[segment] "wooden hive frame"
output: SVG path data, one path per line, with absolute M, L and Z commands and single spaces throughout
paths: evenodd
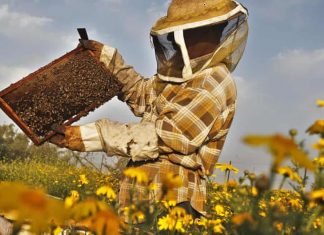
M 43 137 L 36 134 L 19 116 L 3 97 L 9 94 L 24 85 L 27 84 L 37 77 L 40 74 L 70 59 L 76 54 L 80 52 L 85 52 L 89 53 L 89 56 L 94 56 L 93 52 L 82 47 L 78 47 L 59 58 L 55 60 L 43 67 L 32 73 L 15 83 L 10 85 L 10 86 L 0 92 L 0 108 L 17 124 L 20 128 L 32 141 L 36 145 L 40 145 L 49 139 L 56 134 L 54 131 L 50 131 Z M 87 107 L 82 111 L 75 115 L 64 121 L 63 125 L 70 125 L 78 120 L 82 117 L 86 116 L 91 111 L 97 108 L 103 104 L 97 104 L 93 103 L 93 104 Z M 98 60 L 98 65 L 103 66 Z

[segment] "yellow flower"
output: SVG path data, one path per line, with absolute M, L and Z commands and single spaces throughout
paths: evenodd
M 145 219 L 145 214 L 140 210 L 133 204 L 129 207 L 123 207 L 121 210 L 122 213 L 124 218 L 127 220 L 127 223 L 133 223 L 137 224 L 139 223 L 143 223 Z
M 322 138 L 317 142 L 319 143 L 314 144 L 312 147 L 317 150 L 324 150 L 324 139 Z
M 171 190 L 175 188 L 181 187 L 183 184 L 183 182 L 179 175 L 178 175 L 171 173 L 167 173 L 162 179 L 162 187 L 166 189 Z
M 169 215 L 166 215 L 166 216 L 159 218 L 158 223 L 158 229 L 161 231 L 166 230 L 173 231 L 175 229 L 175 225 L 177 221 Z
M 298 199 L 291 199 L 288 201 L 288 205 L 298 211 L 301 211 L 302 209 L 302 205 L 300 200 Z
M 170 215 L 173 217 L 180 218 L 185 216 L 186 214 L 186 212 L 184 208 L 180 207 L 175 207 L 170 211 Z
M 283 223 L 281 222 L 275 222 L 274 224 L 274 228 L 279 232 L 281 232 L 283 228 Z
M 79 194 L 76 190 L 72 190 L 70 193 L 70 196 L 66 197 L 64 203 L 65 203 L 65 207 L 68 208 L 72 207 L 73 204 L 74 206 L 75 202 L 77 202 L 79 199 Z
M 310 192 L 308 196 L 309 196 L 310 200 L 316 202 L 320 203 L 324 203 L 324 189 L 321 189 L 317 190 Z
M 256 187 L 252 187 L 251 190 L 252 196 L 256 197 L 258 195 L 258 191 Z
M 320 156 L 319 157 L 314 159 L 313 161 L 318 168 L 324 168 L 324 155 Z
M 290 179 L 299 183 L 302 183 L 302 180 L 298 173 L 294 171 L 291 167 L 279 167 L 281 168 L 277 168 L 276 171 L 279 174 L 283 175 L 285 177 L 289 177 Z
M 216 168 L 217 168 L 221 170 L 222 171 L 234 171 L 232 172 L 237 173 L 240 171 L 232 165 L 227 163 L 224 164 L 220 163 L 216 163 L 215 169 Z
M 253 219 L 250 213 L 246 212 L 244 213 L 243 213 L 233 216 L 232 221 L 233 224 L 239 226 L 245 222 L 253 223 Z
M 313 222 L 313 227 L 316 229 L 321 228 L 323 226 L 324 222 L 324 216 L 320 216 L 322 217 L 316 218 Z
M 62 201 L 54 199 L 49 197 L 43 192 L 39 190 L 35 190 L 19 184 L 13 183 L 6 183 L 0 182 L 0 209 L 6 211 L 15 213 L 15 218 L 18 223 L 23 222 L 27 220 L 30 221 L 31 230 L 37 234 L 47 231 L 50 222 L 54 222 L 57 224 L 63 223 L 67 216 L 66 210 L 64 210 L 64 206 Z
M 319 107 L 324 107 L 324 100 L 317 100 L 316 102 Z
M 263 199 L 262 198 L 259 202 L 259 207 L 261 210 L 265 210 L 267 207 L 266 201 Z
M 306 168 L 310 170 L 314 170 L 314 165 L 307 155 L 301 150 L 299 148 L 295 142 L 291 138 L 280 135 L 261 136 L 259 135 L 250 135 L 252 136 L 247 136 L 242 140 L 247 144 L 253 146 L 265 146 L 273 156 L 274 160 L 273 163 L 275 167 L 278 167 L 284 160 L 290 156 L 292 160 L 301 166 Z
M 103 202 L 101 201 L 97 201 L 97 200 L 93 198 L 89 198 L 76 204 L 72 207 L 71 212 L 72 218 L 76 220 L 76 221 L 80 221 L 84 219 L 88 218 L 96 214 L 100 211 L 109 211 L 109 209 L 107 205 Z
M 79 174 L 79 181 L 81 185 L 85 185 L 89 184 L 89 180 L 87 178 L 85 174 L 81 174 L 80 176 Z
M 172 173 L 167 173 L 166 175 L 162 176 L 162 193 L 166 200 L 171 200 L 171 201 L 175 200 L 175 193 L 173 189 L 180 187 L 183 185 L 183 182 L 180 176 Z
M 176 208 L 172 208 L 169 214 L 159 219 L 158 224 L 158 228 L 160 231 L 163 230 L 176 231 L 181 233 L 185 233 L 186 232 L 185 228 L 194 222 L 191 215 L 186 214 L 186 210 L 180 207 L 174 207 Z
M 210 220 L 209 222 L 212 226 L 213 224 L 213 231 L 214 233 L 218 233 L 223 234 L 225 231 L 225 229 L 223 225 L 222 226 L 222 221 L 219 219 L 215 219 L 217 220 Z
M 145 219 L 145 216 L 143 212 L 141 211 L 137 211 L 133 213 L 132 216 L 132 222 L 135 223 L 143 223 Z
M 158 222 L 158 228 L 161 232 L 163 230 L 176 231 L 181 233 L 185 233 L 185 229 L 184 229 L 183 225 L 180 220 L 169 215 L 167 215 L 159 219 Z
M 266 212 L 263 211 L 259 212 L 259 214 L 260 216 L 265 218 L 266 216 Z
M 164 206 L 164 207 L 168 209 L 173 207 L 176 206 L 176 200 L 165 200 L 161 201 Z
M 199 226 L 201 226 L 205 228 L 207 228 L 208 224 L 208 220 L 204 217 L 196 220 L 195 219 L 195 224 Z
M 158 189 L 158 188 L 157 184 L 153 183 L 150 183 L 148 187 L 150 191 L 154 191 Z
M 228 187 L 233 188 L 237 187 L 238 185 L 238 183 L 234 180 L 229 180 L 226 184 Z
M 308 128 L 306 132 L 312 135 L 313 134 L 319 134 L 324 133 L 324 120 L 317 120 L 313 125 Z
M 63 230 L 59 225 L 58 228 L 57 226 L 53 232 L 54 235 L 60 235 L 63 231 Z
M 225 216 L 225 212 L 226 212 L 224 207 L 222 205 L 218 204 L 214 207 L 214 211 L 216 212 L 216 215 L 224 217 Z
M 81 225 L 88 228 L 94 232 L 98 235 L 107 235 L 105 234 L 114 235 L 118 235 L 120 234 L 119 229 L 120 221 L 117 215 L 116 215 L 112 212 L 109 210 L 105 210 L 103 211 L 99 211 L 99 212 L 84 220 L 79 223 Z
M 142 184 L 142 183 L 147 184 L 149 180 L 147 175 L 144 171 L 134 167 L 130 167 L 126 169 L 125 168 L 124 172 L 123 172 L 125 176 L 135 180 L 137 183 Z
M 70 192 L 71 195 L 76 201 L 79 200 L 80 196 L 78 192 L 79 191 L 73 190 Z
M 113 189 L 109 186 L 104 186 L 100 187 L 99 189 L 97 189 L 96 193 L 98 196 L 102 195 L 106 196 L 109 200 L 115 200 L 116 198 L 116 194 Z

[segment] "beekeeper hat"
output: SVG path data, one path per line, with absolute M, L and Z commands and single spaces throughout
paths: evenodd
M 165 81 L 178 82 L 183 82 L 191 79 L 203 70 L 217 65 L 220 63 L 224 63 L 230 71 L 233 71 L 238 63 L 244 51 L 248 33 L 248 25 L 247 23 L 248 13 L 247 9 L 237 2 L 233 0 L 173 0 L 170 5 L 166 16 L 159 19 L 151 29 L 151 36 L 155 51 L 157 62 L 157 73 L 159 78 Z
M 239 6 L 242 6 L 236 2 L 232 0 L 173 0 L 170 5 L 168 9 L 167 15 L 159 19 L 152 28 L 152 32 L 166 33 L 160 31 L 172 31 L 179 26 L 184 26 L 188 25 L 188 28 L 193 28 L 192 23 L 204 21 L 209 20 L 223 16 L 232 12 Z M 230 16 L 226 17 L 229 18 Z

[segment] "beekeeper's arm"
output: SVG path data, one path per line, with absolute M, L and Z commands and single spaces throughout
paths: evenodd
M 110 156 L 116 155 L 130 158 L 134 161 L 140 161 L 157 158 L 160 154 L 164 154 L 168 155 L 170 161 L 180 164 L 189 168 L 197 169 L 201 166 L 196 160 L 195 154 L 201 147 L 204 142 L 215 137 L 227 118 L 228 111 L 221 112 L 225 110 L 217 96 L 204 89 L 196 88 L 186 88 L 177 93 L 174 98 L 174 102 L 170 103 L 164 107 L 155 123 L 149 122 L 145 122 L 134 124 L 123 124 L 105 119 L 100 120 L 96 122 L 81 126 L 66 127 L 63 133 L 65 137 L 61 143 L 61 147 L 66 147 L 73 150 L 84 151 L 104 151 Z M 217 143 L 215 146 L 210 146 L 210 150 L 204 150 L 215 154 L 219 151 Z M 214 89 L 214 93 L 224 93 L 223 89 L 220 85 L 218 89 Z M 212 133 L 211 128 L 215 128 Z
M 150 95 L 153 89 L 152 86 L 152 79 L 146 79 L 134 70 L 132 66 L 125 64 L 123 59 L 116 49 L 92 40 L 84 40 L 86 41 L 81 41 L 83 46 L 84 47 L 92 51 L 97 59 L 105 65 L 105 66 L 112 74 L 122 85 L 122 89 L 118 97 L 121 101 L 126 102 L 134 114 L 139 117 L 143 116 L 145 110 L 151 106 L 152 100 L 151 101 L 152 96 Z
M 58 134 L 51 138 L 50 142 L 54 143 L 60 147 L 64 147 L 74 151 L 87 152 L 93 152 L 102 151 L 106 152 L 108 156 L 114 156 L 116 155 L 130 158 L 134 161 L 140 161 L 157 158 L 159 154 L 157 143 L 157 136 L 155 132 L 155 127 L 154 123 L 148 122 L 133 124 L 123 124 L 106 119 L 102 119 L 92 123 L 80 126 L 60 126 L 55 130 Z
M 155 123 L 123 124 L 104 119 L 97 122 L 79 126 L 60 127 L 65 128 L 57 132 L 62 134 L 54 136 L 50 141 L 55 144 L 61 147 L 65 147 L 77 151 L 85 151 L 89 152 L 100 151 L 104 151 L 110 156 L 117 155 L 132 158 L 132 160 L 137 161 L 157 158 L 159 154 L 157 144 L 157 136 L 155 132 Z M 119 99 L 126 102 L 136 116 L 142 116 L 147 106 L 153 100 L 146 100 L 152 90 L 152 82 L 144 78 L 135 71 L 132 66 L 126 65 L 117 50 L 94 41 L 86 41 L 85 47 L 93 51 L 95 55 L 112 73 L 121 83 L 123 86 Z

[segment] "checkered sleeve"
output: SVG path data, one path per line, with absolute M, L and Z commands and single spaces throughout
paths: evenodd
M 189 155 L 195 153 L 208 138 L 208 135 L 215 124 L 219 119 L 222 109 L 222 104 L 218 101 L 218 97 L 215 96 L 210 92 L 204 89 L 192 88 L 186 88 L 177 93 L 177 95 L 173 98 L 172 102 L 168 102 L 156 122 L 156 131 L 159 137 L 159 147 L 161 153 L 179 153 L 185 155 Z
M 150 95 L 152 92 L 152 84 L 151 79 L 146 79 L 138 73 L 135 70 L 132 66 L 125 64 L 125 63 L 122 57 L 116 49 L 104 45 L 101 55 L 100 61 L 104 63 L 107 68 L 109 69 L 122 85 L 122 90 L 118 97 L 121 101 L 126 102 L 134 114 L 139 117 L 142 117 L 145 111 L 146 105 L 151 97 Z

